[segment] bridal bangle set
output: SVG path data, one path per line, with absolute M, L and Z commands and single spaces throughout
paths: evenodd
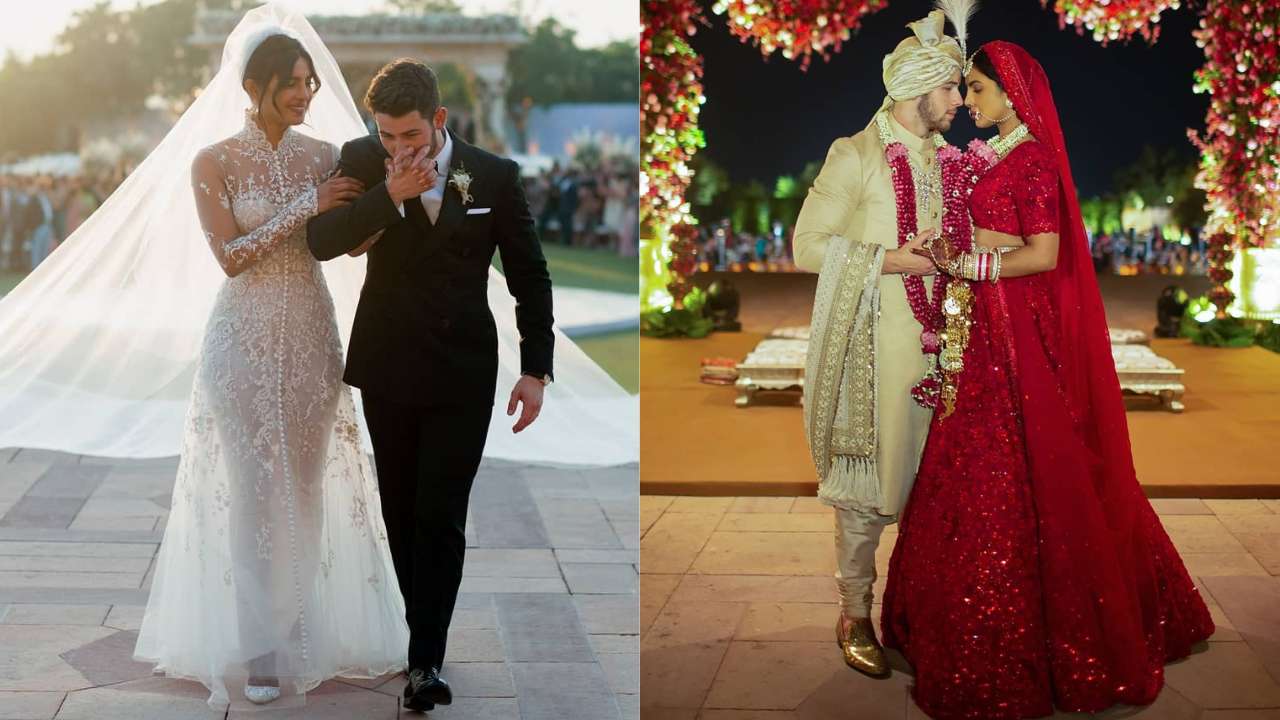
M 951 274 L 970 280 L 995 282 L 999 279 L 1002 261 L 1002 253 L 995 251 L 989 251 L 984 249 L 977 252 L 964 253 L 952 263 Z

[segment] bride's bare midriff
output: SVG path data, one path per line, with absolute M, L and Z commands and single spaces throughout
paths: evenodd
M 979 227 L 975 227 L 975 243 L 986 248 L 1013 247 L 1022 247 L 1026 244 L 1021 237 Z

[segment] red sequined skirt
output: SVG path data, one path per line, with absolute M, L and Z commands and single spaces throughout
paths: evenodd
M 977 286 L 971 333 L 954 414 L 935 417 L 890 563 L 882 613 L 883 643 L 902 652 L 916 671 L 912 697 L 930 717 L 996 720 L 1040 717 L 1061 711 L 1096 712 L 1117 703 L 1144 705 L 1153 702 L 1163 685 L 1163 663 L 1183 656 L 1214 631 L 1210 615 L 1161 524 L 1130 471 L 1122 483 L 1100 470 L 1103 463 L 1081 439 L 1082 431 L 1061 390 L 1054 314 L 1045 286 L 1034 276 Z

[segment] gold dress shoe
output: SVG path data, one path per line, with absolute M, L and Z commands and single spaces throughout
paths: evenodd
M 845 663 L 850 667 L 873 678 L 888 678 L 891 673 L 885 653 L 875 634 L 874 628 L 869 618 L 849 619 L 842 614 L 837 622 L 836 631 L 838 645 L 841 649 Z

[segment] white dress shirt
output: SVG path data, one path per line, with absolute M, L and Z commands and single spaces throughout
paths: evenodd
M 445 129 L 443 145 L 435 157 L 437 163 L 438 175 L 435 185 L 428 190 L 420 194 L 419 198 L 432 224 L 436 222 L 442 205 L 444 192 L 448 182 L 449 168 L 453 148 L 450 133 Z M 405 210 L 402 203 L 397 207 L 401 215 L 405 217 Z

